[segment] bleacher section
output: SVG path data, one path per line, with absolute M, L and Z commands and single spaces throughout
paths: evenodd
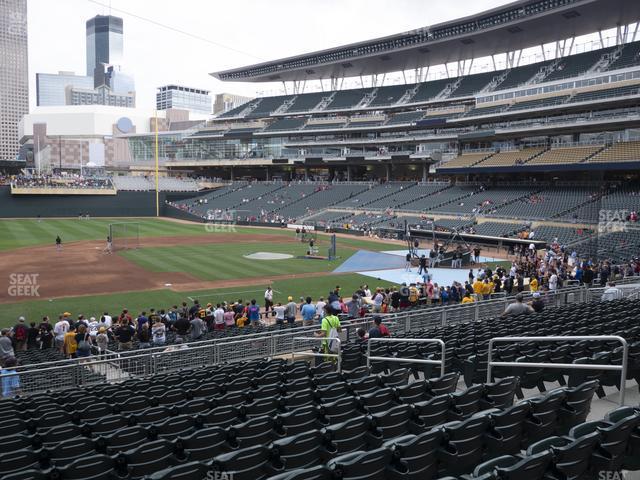
M 251 111 L 245 118 L 257 118 L 266 117 L 277 110 L 284 102 L 292 100 L 294 96 L 292 95 L 284 95 L 286 96 L 266 97 L 262 97 L 256 108 Z
M 439 167 L 443 169 L 450 168 L 464 168 L 471 167 L 488 158 L 495 154 L 495 152 L 480 152 L 478 153 L 465 153 L 445 163 Z
M 277 120 L 264 129 L 265 132 L 270 131 L 278 131 L 293 130 L 297 130 L 301 128 L 305 125 L 306 119 L 302 118 L 283 118 Z
M 544 82 L 577 76 L 590 70 L 603 55 L 610 53 L 616 48 L 614 47 L 610 47 L 608 48 L 572 55 L 565 57 L 558 62 L 554 70 L 546 76 Z
M 527 162 L 527 165 L 560 164 L 576 163 L 581 162 L 593 155 L 603 148 L 602 144 L 594 146 L 583 146 L 575 147 L 553 148 L 541 154 Z
M 396 194 L 406 189 L 411 188 L 416 184 L 408 182 L 392 182 L 380 185 L 371 185 L 369 189 L 352 198 L 349 198 L 335 205 L 337 207 L 351 208 L 358 209 L 364 207 L 370 207 L 378 202 L 383 202 L 387 197 L 395 198 L 395 194 Z
M 534 148 L 525 148 L 521 150 L 499 152 L 473 165 L 476 167 L 484 167 L 507 166 L 521 165 L 526 163 L 531 159 L 539 155 L 545 151 L 545 147 L 538 147 Z
M 532 229 L 534 232 L 534 239 L 539 240 L 544 240 L 551 244 L 557 239 L 557 242 L 561 245 L 567 245 L 582 241 L 589 237 L 593 233 L 591 229 L 585 228 L 580 228 L 564 227 L 545 225 L 540 225 Z
M 635 43 L 625 44 L 619 57 L 608 66 L 607 70 L 613 70 L 626 68 L 639 65 L 640 63 L 640 42 L 633 42 Z
M 484 222 L 473 226 L 474 233 L 478 235 L 498 237 L 512 237 L 517 232 L 523 229 L 523 223 L 511 223 L 489 222 Z
M 559 218 L 563 213 L 571 210 L 581 205 L 595 200 L 593 189 L 587 187 L 557 188 L 547 188 L 537 193 L 533 193 L 507 205 L 499 207 L 489 215 L 498 215 L 502 217 L 545 220 L 552 218 Z
M 506 76 L 503 80 L 497 87 L 498 90 L 504 90 L 517 87 L 531 80 L 542 68 L 549 65 L 551 61 L 546 62 L 540 62 L 515 68 L 510 69 Z
M 640 161 L 640 141 L 631 141 L 629 142 L 622 142 L 613 144 L 597 154 L 588 159 L 588 163 L 606 163 L 629 162 L 635 162 Z
M 315 187 L 316 192 L 303 198 L 299 201 L 285 206 L 276 210 L 277 214 L 285 218 L 299 219 L 323 208 L 329 207 L 355 196 L 364 191 L 368 190 L 369 186 L 360 184 L 350 185 L 352 184 L 335 184 L 323 187 Z
M 573 247 L 580 255 L 587 257 L 593 257 L 597 260 L 608 260 L 617 263 L 625 263 L 630 258 L 636 257 L 640 247 L 640 230 L 635 229 L 625 229 L 622 231 L 609 231 L 592 236 L 590 240 L 580 243 Z
M 371 107 L 375 106 L 392 105 L 399 101 L 409 89 L 414 88 L 414 85 L 406 85 L 402 84 L 400 85 L 386 86 L 378 88 L 375 96 L 368 106 Z
M 367 89 L 358 89 L 340 90 L 336 92 L 334 97 L 331 101 L 325 108 L 325 110 L 331 110 L 355 108 L 363 99 L 365 95 L 369 94 L 373 91 L 372 87 Z
M 447 85 L 456 81 L 456 79 L 439 79 L 441 80 L 436 80 L 419 84 L 417 91 L 409 101 L 411 103 L 425 102 L 433 99 L 444 90 Z
M 330 94 L 326 92 L 317 92 L 303 95 L 298 95 L 295 99 L 293 103 L 286 111 L 287 113 L 302 112 L 312 110 L 321 102 L 323 98 L 328 96 Z
M 504 72 L 498 71 L 494 72 L 487 72 L 463 77 L 460 83 L 450 95 L 450 97 L 463 97 L 472 95 L 480 91 L 490 83 L 494 77 L 498 76 Z
M 640 86 L 636 85 L 628 85 L 630 86 L 619 87 L 596 91 L 579 93 L 570 98 L 569 103 L 588 101 L 602 100 L 615 97 L 621 97 L 640 94 Z
M 419 110 L 418 111 L 408 112 L 399 113 L 394 115 L 386 122 L 386 125 L 391 125 L 411 123 L 415 122 L 423 118 L 426 112 Z
M 526 187 L 500 188 L 488 189 L 481 189 L 476 185 L 473 186 L 451 187 L 449 194 L 457 193 L 458 197 L 445 204 L 429 208 L 430 211 L 457 214 L 488 213 L 495 210 L 498 206 L 512 203 L 518 199 L 529 194 L 532 188 Z
M 469 117 L 485 115 L 489 115 L 499 113 L 506 110 L 509 105 L 503 104 L 498 105 L 486 106 L 476 106 L 472 108 L 463 115 Z
M 415 211 L 423 210 L 421 205 L 426 202 L 430 201 L 431 197 L 438 197 L 450 188 L 448 184 L 444 183 L 428 183 L 426 184 L 419 184 L 410 188 L 404 189 L 388 197 L 370 203 L 367 207 L 368 209 L 375 208 L 386 209 L 388 208 Z
M 569 97 L 569 95 L 562 95 L 558 96 L 534 100 L 523 101 L 514 104 L 509 107 L 508 111 L 513 111 L 526 110 L 538 108 L 549 107 L 559 105 L 565 103 Z

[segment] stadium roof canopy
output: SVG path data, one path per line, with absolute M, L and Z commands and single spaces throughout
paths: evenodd
M 326 79 L 378 74 L 414 69 L 477 58 L 514 51 L 630 24 L 640 20 L 640 0 L 520 0 L 515 2 L 467 17 L 394 35 L 228 70 L 212 73 L 214 77 L 224 81 L 253 82 L 298 81 Z

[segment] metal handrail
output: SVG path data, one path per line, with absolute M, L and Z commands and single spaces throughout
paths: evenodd
M 292 344 L 291 359 L 293 363 L 296 355 L 305 356 L 329 358 L 337 358 L 337 371 L 341 373 L 342 363 L 342 353 L 341 340 L 336 337 L 331 338 L 323 337 L 294 337 L 292 340 Z M 295 340 L 316 341 L 324 342 L 325 341 L 338 341 L 338 353 L 318 353 L 306 351 L 295 351 Z
M 620 390 L 620 406 L 624 405 L 628 360 L 628 343 L 623 337 L 615 336 L 600 335 L 598 336 L 545 336 L 523 337 L 498 337 L 490 339 L 488 349 L 487 378 L 487 383 L 490 383 L 492 379 L 492 367 L 520 367 L 573 369 L 621 371 Z M 515 342 L 538 341 L 551 342 L 584 341 L 582 340 L 609 341 L 617 341 L 621 343 L 623 350 L 622 365 L 588 364 L 543 363 L 531 362 L 495 362 L 492 360 L 493 348 L 494 343 L 499 342 Z
M 440 339 L 408 338 L 370 338 L 368 341 L 366 359 L 367 357 L 367 367 L 370 368 L 371 360 L 384 361 L 403 363 L 414 363 L 421 364 L 440 365 L 441 375 L 445 375 L 445 343 Z M 372 342 L 395 343 L 435 343 L 441 345 L 441 360 L 409 359 L 393 357 L 387 357 L 371 356 L 371 346 Z

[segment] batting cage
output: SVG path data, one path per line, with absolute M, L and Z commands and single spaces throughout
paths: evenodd
M 121 223 L 115 223 L 109 224 L 109 237 L 113 250 L 118 250 L 135 248 L 139 248 L 139 241 L 140 237 L 139 232 L 139 223 L 131 222 L 123 222 Z

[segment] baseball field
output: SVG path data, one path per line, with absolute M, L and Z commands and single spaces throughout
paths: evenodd
M 271 284 L 275 292 L 274 301 L 285 301 L 290 294 L 295 299 L 309 295 L 316 299 L 326 294 L 338 284 L 348 296 L 361 284 L 367 283 L 371 286 L 387 286 L 387 282 L 377 281 L 372 285 L 372 278 L 356 274 L 333 274 L 333 270 L 360 249 L 379 251 L 401 246 L 373 240 L 341 237 L 337 239 L 337 259 L 331 261 L 300 258 L 305 255 L 308 245 L 296 239 L 293 231 L 285 229 L 230 226 L 215 227 L 166 219 L 102 219 L 22 219 L 0 220 L 0 271 L 2 286 L 0 293 L 0 326 L 12 326 L 20 315 L 37 322 L 46 314 L 54 321 L 61 312 L 68 311 L 74 315 L 99 316 L 104 312 L 117 313 L 126 307 L 133 312 L 151 308 L 166 308 L 177 303 L 198 299 L 203 303 L 256 298 L 260 303 L 266 286 Z M 118 222 L 134 223 L 139 233 L 139 247 L 107 253 L 105 249 L 110 224 Z M 320 255 L 326 255 L 330 237 L 319 233 L 316 243 Z M 262 253 L 288 256 L 282 259 L 257 259 L 250 256 Z M 62 241 L 61 249 L 56 248 L 55 240 L 58 235 Z

